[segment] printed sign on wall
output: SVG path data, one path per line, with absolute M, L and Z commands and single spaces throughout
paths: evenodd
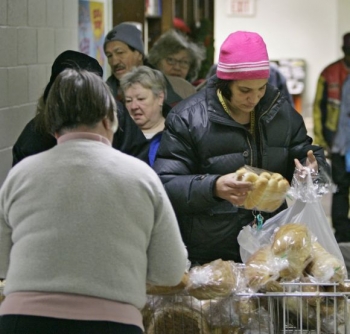
M 104 39 L 105 35 L 105 3 L 96 1 L 79 0 L 79 30 L 78 34 L 79 46 L 79 51 L 89 55 L 92 57 L 96 58 L 105 71 L 106 64 L 106 60 L 104 55 L 103 46 Z
M 255 13 L 255 0 L 228 0 L 228 14 L 234 16 L 253 16 Z

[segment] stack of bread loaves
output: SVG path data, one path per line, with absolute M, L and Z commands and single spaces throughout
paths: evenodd
M 248 194 L 243 205 L 247 209 L 253 210 L 251 209 L 268 212 L 272 212 L 279 208 L 282 204 L 290 187 L 289 183 L 280 173 L 272 173 L 247 166 L 236 171 L 237 180 L 242 181 L 251 182 L 253 185 L 252 190 Z
M 271 284 L 272 281 L 279 282 L 290 282 L 297 279 L 299 280 L 307 277 L 318 283 L 343 283 L 347 275 L 346 268 L 343 262 L 325 250 L 314 238 L 306 225 L 298 223 L 289 223 L 279 227 L 273 235 L 271 244 L 264 245 L 254 253 L 248 259 L 245 264 L 245 274 L 248 286 L 254 290 L 258 290 L 263 287 L 267 286 L 276 289 L 277 284 Z

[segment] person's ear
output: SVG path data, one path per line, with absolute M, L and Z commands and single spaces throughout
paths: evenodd
M 112 131 L 114 134 L 117 131 L 118 127 L 118 118 L 116 112 L 114 115 L 114 120 L 112 121 L 107 117 L 106 117 L 102 119 L 102 123 L 105 129 L 108 130 Z
M 139 51 L 135 51 L 138 53 L 137 60 L 139 65 L 143 65 L 143 56 Z
M 107 118 L 109 117 L 105 117 L 102 119 L 102 123 L 103 127 L 107 130 L 110 130 L 111 128 L 111 123 L 109 119 Z

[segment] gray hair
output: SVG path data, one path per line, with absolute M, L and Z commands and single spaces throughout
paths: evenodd
M 159 96 L 160 93 L 164 93 L 164 101 L 166 98 L 166 84 L 165 79 L 163 73 L 158 70 L 151 68 L 147 66 L 139 66 L 134 68 L 123 76 L 120 81 L 120 86 L 123 92 L 124 92 L 134 84 L 138 83 L 145 88 L 151 90 L 155 96 Z
M 116 121 L 116 116 L 117 108 L 115 100 L 109 88 L 103 81 L 101 77 L 89 71 L 78 69 L 66 69 L 59 74 L 55 80 L 50 90 L 45 104 L 44 117 L 46 129 L 50 133 L 62 133 L 62 131 L 75 128 L 82 124 L 93 128 L 100 121 L 107 116 L 110 121 Z
M 175 54 L 185 49 L 188 53 L 190 58 L 190 66 L 188 74 L 186 78 L 189 82 L 193 82 L 197 78 L 202 62 L 205 58 L 205 49 L 197 44 L 188 40 L 185 36 L 172 29 L 160 36 L 160 37 L 149 51 L 148 58 L 149 63 L 159 69 L 159 62 L 171 55 Z

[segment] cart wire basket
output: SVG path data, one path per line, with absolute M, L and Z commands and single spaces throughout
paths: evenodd
M 148 295 L 146 305 L 142 312 L 146 334 L 253 334 L 291 333 L 330 334 L 350 334 L 350 324 L 349 315 L 350 305 L 347 292 L 340 292 L 336 283 L 323 284 L 315 287 L 315 283 L 281 283 L 282 291 L 250 293 L 234 293 L 227 297 L 205 300 L 199 300 L 185 293 L 170 295 Z

